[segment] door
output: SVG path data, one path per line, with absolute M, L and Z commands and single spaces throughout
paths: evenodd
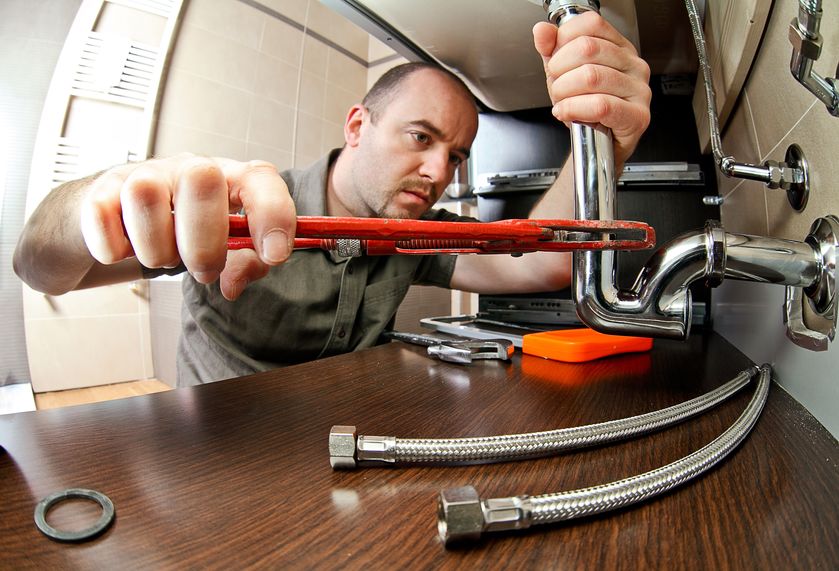
M 44 106 L 34 150 L 27 197 L 27 217 L 53 187 L 118 164 L 145 159 L 149 155 L 163 73 L 182 8 L 182 0 L 85 0 L 81 5 L 59 59 Z M 33 391 L 40 392 L 106 384 L 153 377 L 150 345 L 148 289 L 145 281 L 69 293 L 55 298 L 23 287 L 24 324 Z

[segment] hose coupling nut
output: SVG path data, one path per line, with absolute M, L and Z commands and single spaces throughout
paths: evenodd
M 438 532 L 445 545 L 448 546 L 464 542 L 477 541 L 480 537 L 485 525 L 484 514 L 477 490 L 472 485 L 443 490 L 439 495 L 437 516 Z
M 805 58 L 815 61 L 819 59 L 822 48 L 822 36 L 816 31 L 814 36 L 807 33 L 800 27 L 798 19 L 793 19 L 789 28 L 789 39 L 793 47 L 793 50 Z
M 528 495 L 481 500 L 476 489 L 470 485 L 446 490 L 440 493 L 438 504 L 438 532 L 446 546 L 478 540 L 484 531 L 500 531 L 524 529 L 529 528 L 532 522 L 532 504 Z
M 329 443 L 330 463 L 333 469 L 353 469 L 357 466 L 356 457 L 356 427 L 347 425 L 336 425 L 331 428 L 329 436 Z

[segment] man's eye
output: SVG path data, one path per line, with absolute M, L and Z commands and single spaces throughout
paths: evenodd
M 460 157 L 456 155 L 451 155 L 449 159 L 450 163 L 455 166 L 459 166 L 463 161 L 464 160 Z
M 430 137 L 427 134 L 419 132 L 412 132 L 411 134 L 416 141 L 420 143 L 425 145 L 430 143 L 431 141 Z

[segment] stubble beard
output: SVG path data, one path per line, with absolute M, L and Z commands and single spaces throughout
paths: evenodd
M 394 203 L 397 197 L 404 192 L 420 190 L 427 196 L 433 199 L 436 195 L 434 186 L 426 181 L 416 178 L 409 178 L 401 181 L 396 188 L 387 192 L 387 197 L 377 210 L 377 216 L 387 218 L 415 219 L 419 217 L 430 209 L 432 204 L 426 204 L 420 212 L 415 208 L 411 209 L 399 208 Z
M 415 214 L 415 209 L 400 208 L 394 204 L 396 199 L 403 191 L 420 189 L 425 194 L 433 199 L 436 195 L 436 187 L 428 181 L 418 177 L 409 177 L 401 180 L 393 187 L 393 182 L 385 180 L 380 174 L 388 170 L 380 162 L 374 149 L 367 148 L 361 160 L 357 161 L 356 166 L 352 174 L 355 194 L 359 209 L 379 218 L 408 219 L 418 218 L 430 209 L 431 204 L 426 204 L 422 211 Z

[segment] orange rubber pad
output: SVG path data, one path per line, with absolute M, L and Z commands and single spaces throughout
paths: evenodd
M 523 336 L 522 349 L 523 353 L 565 362 L 584 362 L 622 353 L 641 352 L 651 350 L 653 343 L 652 338 L 610 335 L 601 333 L 588 328 L 551 331 L 542 333 L 528 334 Z

